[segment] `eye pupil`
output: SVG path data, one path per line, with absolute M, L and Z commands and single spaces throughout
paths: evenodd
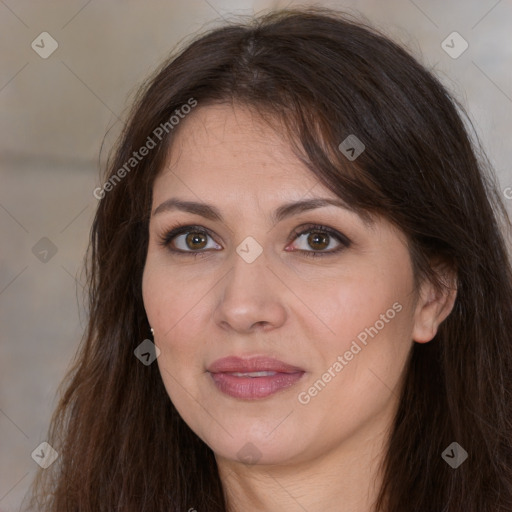
M 308 237 L 308 243 L 312 246 L 316 245 L 317 246 L 312 248 L 316 249 L 323 249 L 329 245 L 328 239 L 329 237 L 328 235 L 319 233 L 317 232 L 312 232 Z M 320 247 L 317 247 L 319 243 Z
M 203 234 L 191 232 L 186 237 L 186 242 L 188 247 L 191 248 L 195 249 L 199 249 L 203 248 L 206 244 L 206 238 Z M 199 244 L 197 245 L 194 244 Z

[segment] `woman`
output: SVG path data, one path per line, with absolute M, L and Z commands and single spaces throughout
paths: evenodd
M 39 511 L 249 511 L 253 510 L 487 512 L 512 510 L 512 409 L 510 397 L 512 358 L 512 272 L 502 231 L 510 226 L 493 181 L 484 171 L 451 98 L 437 80 L 400 47 L 372 29 L 326 9 L 279 11 L 245 25 L 228 25 L 199 37 L 167 62 L 141 91 L 101 187 L 94 192 L 100 201 L 92 230 L 89 273 L 91 317 L 81 350 L 51 425 L 49 443 L 60 453 L 57 462 L 40 474 L 35 488 Z

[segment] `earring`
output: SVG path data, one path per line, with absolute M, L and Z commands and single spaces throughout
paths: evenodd
M 152 328 L 150 328 L 150 330 L 153 336 L 154 336 L 154 329 Z

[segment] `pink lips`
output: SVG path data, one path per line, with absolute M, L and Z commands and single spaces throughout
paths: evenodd
M 264 398 L 291 386 L 301 379 L 305 371 L 302 369 L 272 358 L 262 357 L 243 358 L 231 356 L 215 361 L 208 369 L 217 388 L 222 392 L 232 397 L 248 400 L 252 400 Z M 250 373 L 254 375 L 242 375 Z

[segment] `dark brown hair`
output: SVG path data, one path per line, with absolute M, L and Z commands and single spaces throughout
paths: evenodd
M 356 210 L 385 217 L 406 234 L 417 279 L 430 279 L 442 286 L 432 262 L 441 263 L 456 272 L 458 292 L 454 308 L 430 343 L 414 343 L 384 463 L 384 483 L 375 509 L 387 512 L 510 512 L 512 508 L 512 273 L 504 237 L 511 225 L 497 191 L 496 180 L 476 140 L 473 144 L 458 110 L 463 111 L 438 80 L 401 47 L 369 26 L 326 8 L 283 10 L 242 23 L 228 23 L 196 38 L 161 67 L 140 92 L 104 178 L 113 177 L 160 125 L 193 97 L 200 106 L 233 101 L 251 107 L 269 120 L 281 120 L 292 147 L 319 180 Z M 33 488 L 37 510 L 51 512 L 146 511 L 225 511 L 227 507 L 213 452 L 183 422 L 167 395 L 157 365 L 144 366 L 134 355 L 134 349 L 147 337 L 149 328 L 142 301 L 141 283 L 148 243 L 148 226 L 154 179 L 162 168 L 171 138 L 182 126 L 177 126 L 101 198 L 93 226 L 88 254 L 89 324 L 50 427 L 49 442 L 60 454 L 59 460 L 39 475 Z M 468 460 L 454 470 L 441 457 L 443 450 L 455 440 L 469 453 Z M 351 163 L 337 147 L 351 133 L 364 143 L 367 149 Z

